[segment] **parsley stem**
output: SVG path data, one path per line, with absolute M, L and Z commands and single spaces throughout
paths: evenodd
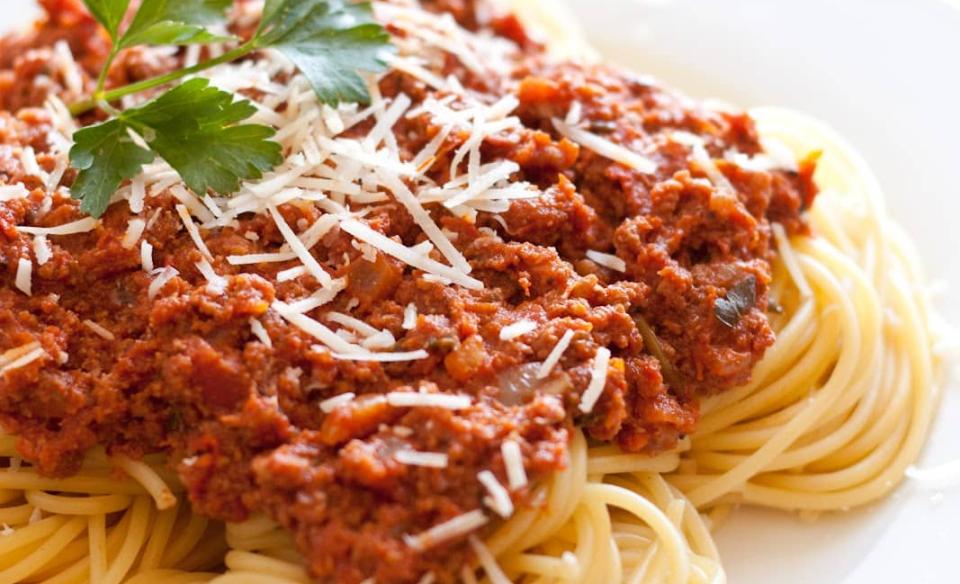
M 255 38 L 220 56 L 197 64 L 191 67 L 181 69 L 159 76 L 141 81 L 104 92 L 100 92 L 92 97 L 69 105 L 70 114 L 77 116 L 97 108 L 101 102 L 112 102 L 125 96 L 137 93 L 170 83 L 179 79 L 246 56 L 258 48 Z M 105 66 L 104 71 L 108 70 Z
M 102 95 L 104 90 L 109 71 L 119 52 L 115 45 L 111 50 L 99 74 L 94 95 L 97 96 Z

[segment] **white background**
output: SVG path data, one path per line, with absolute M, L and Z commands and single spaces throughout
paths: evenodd
M 609 58 L 655 76 L 698 97 L 716 97 L 745 106 L 782 105 L 812 113 L 836 127 L 860 148 L 884 184 L 892 212 L 909 230 L 919 246 L 928 274 L 950 286 L 941 307 L 951 322 L 960 323 L 960 302 L 950 301 L 960 289 L 960 10 L 957 0 L 561 0 L 570 6 L 590 38 Z M 960 575 L 954 567 L 960 554 L 960 488 L 931 494 L 906 483 L 887 501 L 866 509 L 823 517 L 811 524 L 782 513 L 741 510 L 717 533 L 731 584 L 797 584 L 960 583 Z M 955 383 L 948 388 L 923 464 L 934 464 L 960 456 L 960 391 Z M 32 0 L 4 0 L 0 29 L 30 22 Z
M 566 0 L 593 44 L 611 59 L 655 76 L 698 97 L 715 97 L 745 106 L 778 105 L 806 111 L 832 124 L 859 148 L 876 171 L 886 191 L 891 213 L 909 230 L 919 247 L 929 276 L 948 282 L 948 295 L 941 304 L 951 322 L 960 324 L 960 304 L 955 299 L 960 287 L 960 161 L 960 10 L 957 2 L 938 0 Z M 782 513 L 740 509 L 716 534 L 731 584 L 797 584 L 960 583 L 960 487 L 940 493 L 923 492 L 908 482 L 884 503 L 848 513 L 831 515 L 810 524 Z M 933 435 L 921 461 L 925 465 L 960 457 L 960 391 L 954 381 L 947 390 Z

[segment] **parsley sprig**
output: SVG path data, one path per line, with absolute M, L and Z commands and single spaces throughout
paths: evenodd
M 283 161 L 280 145 L 270 140 L 276 132 L 267 126 L 241 123 L 257 112 L 253 103 L 211 86 L 206 79 L 192 78 L 138 107 L 119 111 L 110 104 L 126 96 L 165 86 L 221 64 L 235 61 L 264 48 L 275 48 L 289 57 L 312 85 L 320 101 L 334 106 L 344 101 L 367 103 L 371 100 L 360 71 L 376 72 L 385 68 L 384 53 L 391 50 L 388 33 L 372 19 L 371 4 L 345 0 L 266 0 L 260 27 L 248 41 L 210 31 L 210 26 L 222 22 L 233 0 L 143 0 L 127 26 L 123 28 L 131 0 L 84 0 L 88 9 L 108 34 L 113 44 L 91 98 L 70 105 L 71 113 L 77 116 L 98 108 L 112 116 L 107 121 L 83 128 L 74 134 L 75 145 L 70 152 L 71 163 L 79 172 L 71 193 L 82 201 L 81 210 L 98 217 L 104 213 L 117 189 L 159 156 L 174 168 L 193 191 L 202 195 L 210 190 L 222 194 L 234 193 L 242 180 L 257 179 Z M 189 67 L 118 88 L 106 89 L 109 69 L 121 52 L 134 46 L 148 46 L 204 44 L 233 40 L 241 44 L 232 50 Z

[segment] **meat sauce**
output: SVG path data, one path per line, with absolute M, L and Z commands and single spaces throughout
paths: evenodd
M 77 471 L 86 450 L 97 444 L 130 456 L 167 452 L 197 512 L 231 522 L 263 511 L 291 530 L 316 580 L 355 583 L 371 577 L 381 584 L 417 581 L 427 571 L 448 582 L 469 556 L 462 537 L 419 554 L 401 539 L 484 505 L 478 472 L 488 469 L 507 484 L 500 446 L 506 438 L 519 442 L 530 486 L 512 493 L 516 505 L 530 504 L 535 487 L 565 466 L 572 429 L 580 425 L 594 440 L 614 442 L 628 451 L 655 454 L 697 428 L 698 397 L 742 384 L 774 339 L 765 313 L 771 272 L 770 222 L 781 222 L 791 233 L 805 230 L 800 214 L 815 195 L 812 161 L 795 170 L 751 171 L 725 160 L 728 150 L 753 155 L 763 150 L 749 116 L 709 110 L 644 78 L 609 66 L 551 62 L 513 17 L 495 19 L 487 26 L 519 43 L 512 73 L 497 79 L 478 79 L 452 61 L 449 69 L 471 90 L 495 98 L 513 92 L 524 129 L 491 137 L 481 146 L 484 160 L 510 159 L 521 167 L 515 178 L 536 184 L 541 197 L 516 201 L 499 216 L 481 212 L 473 224 L 433 206 L 432 215 L 466 257 L 484 288 L 476 292 L 440 283 L 385 255 L 365 259 L 345 232 L 333 228 L 311 252 L 334 277 L 347 277 L 348 289 L 310 315 L 322 322 L 327 311 L 341 311 L 394 334 L 398 351 L 428 350 L 427 359 L 396 363 L 342 361 L 269 308 L 275 300 L 305 297 L 318 287 L 309 277 L 278 283 L 277 273 L 297 263 L 232 266 L 225 256 L 276 251 L 284 240 L 270 216 L 246 215 L 234 226 L 203 233 L 217 272 L 228 279 L 226 293 L 213 295 L 195 265 L 202 257 L 173 210 L 177 201 L 169 192 L 148 198 L 142 216 L 151 220 L 144 237 L 154 248 L 154 263 L 180 272 L 150 300 L 150 276 L 141 269 L 140 251 L 121 245 L 131 213 L 126 203 L 114 204 L 92 232 L 51 238 L 52 259 L 34 268 L 32 296 L 13 286 L 19 259 L 33 257 L 32 239 L 16 226 L 54 226 L 83 218 L 76 202 L 60 192 L 49 199 L 41 180 L 27 172 L 16 152 L 30 145 L 44 170 L 54 167 L 46 137 L 54 120 L 41 106 L 48 95 L 77 99 L 49 67 L 55 41 L 67 42 L 90 88 L 109 46 L 76 0 L 44 0 L 49 17 L 33 31 L 0 39 L 0 185 L 20 183 L 33 190 L 28 198 L 0 202 L 0 352 L 37 340 L 46 357 L 0 376 L 0 421 L 26 459 L 48 476 L 66 476 Z M 661 139 L 647 155 L 659 166 L 655 174 L 642 174 L 560 137 L 550 120 L 564 117 L 576 101 L 587 129 L 621 145 L 680 130 L 698 136 L 736 193 L 721 193 L 681 144 Z M 426 238 L 403 207 L 393 201 L 368 205 L 365 222 L 411 246 Z M 180 56 L 128 50 L 110 72 L 112 85 L 177 68 Z M 474 405 L 458 411 L 390 406 L 381 396 L 397 390 L 468 394 Z M 732 328 L 715 316 L 715 301 L 750 275 L 756 280 L 755 303 Z M 577 408 L 600 346 L 613 354 L 602 396 L 588 415 Z M 428 117 L 403 118 L 394 130 L 402 152 L 415 153 L 437 133 Z M 395 71 L 379 81 L 384 97 L 406 92 L 416 104 L 434 93 L 419 80 Z M 473 0 L 423 2 L 425 7 L 451 12 L 468 29 L 483 21 Z M 400 449 L 447 453 L 450 464 L 442 469 L 403 465 L 392 456 Z M 550 378 L 537 381 L 530 368 L 544 360 L 567 330 L 574 339 Z M 279 209 L 289 225 L 311 225 L 322 213 L 311 206 L 286 205 Z M 429 172 L 440 182 L 464 136 L 452 134 Z M 614 254 L 626 262 L 626 272 L 613 271 L 586 258 L 588 249 Z M 500 329 L 521 320 L 536 322 L 536 331 L 506 342 Z M 318 404 L 348 391 L 358 397 L 326 414 Z M 639 318 L 653 331 L 663 363 L 643 341 Z M 412 303 L 418 315 L 412 331 L 403 327 L 405 308 Z M 263 323 L 272 347 L 251 331 L 252 318 Z M 94 321 L 113 334 L 107 339 L 85 324 Z M 363 136 L 369 125 L 349 130 Z

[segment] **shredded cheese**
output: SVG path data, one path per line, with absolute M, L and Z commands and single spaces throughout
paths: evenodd
M 472 400 L 470 396 L 435 393 L 403 392 L 391 392 L 387 394 L 387 400 L 389 404 L 398 407 L 432 407 L 453 410 L 458 410 L 470 407 Z
M 272 307 L 280 316 L 316 339 L 331 349 L 344 356 L 365 355 L 366 351 L 361 347 L 350 343 L 344 340 L 331 330 L 319 322 L 303 314 L 291 309 L 289 305 L 279 301 L 274 301 Z
M 394 459 L 398 462 L 405 465 L 442 469 L 448 467 L 448 455 L 444 453 L 426 452 L 422 452 L 410 450 L 399 450 L 394 455 Z
M 6 352 L 0 357 L 0 375 L 23 367 L 41 358 L 46 354 L 44 350 L 38 343 L 35 342 Z
M 650 160 L 622 146 L 583 129 L 566 123 L 554 117 L 552 121 L 554 127 L 561 135 L 601 156 L 622 164 L 644 174 L 652 174 L 656 172 L 657 168 L 656 164 Z
M 342 313 L 331 311 L 326 314 L 325 318 L 330 321 L 346 327 L 366 337 L 376 335 L 381 332 L 377 329 L 358 319 Z
M 28 258 L 18 258 L 17 269 L 15 277 L 15 287 L 28 296 L 32 296 L 32 278 L 33 264 Z
M 435 546 L 471 533 L 488 523 L 489 519 L 482 510 L 477 509 L 455 517 L 416 535 L 404 534 L 402 538 L 408 547 L 420 552 L 426 551 Z
M 264 263 L 274 263 L 291 261 L 297 258 L 296 254 L 287 252 L 280 252 L 276 253 L 267 253 L 239 255 L 232 255 L 227 257 L 228 263 L 232 265 L 252 265 Z
M 203 223 L 212 222 L 215 218 L 209 210 L 198 197 L 179 184 L 175 184 L 170 187 L 169 191 L 192 215 L 197 217 Z
M 609 350 L 605 347 L 601 347 L 597 351 L 592 368 L 591 375 L 591 379 L 587 388 L 581 397 L 579 408 L 583 413 L 590 413 L 602 394 L 605 387 L 609 362 L 611 354 Z
M 153 251 L 153 247 L 147 240 L 143 240 L 140 247 L 141 263 L 143 271 L 150 272 L 154 271 Z
M 416 328 L 418 315 L 416 305 L 413 303 L 409 303 L 404 310 L 403 320 L 401 325 L 404 330 L 413 330 Z
M 592 250 L 588 250 L 586 253 L 587 258 L 599 265 L 618 272 L 626 272 L 627 266 L 625 261 L 615 255 Z
M 124 249 L 133 249 L 135 245 L 139 242 L 144 232 L 147 223 L 141 219 L 131 219 L 128 223 L 127 229 L 123 238 L 121 244 Z
M 167 283 L 179 275 L 179 271 L 172 267 L 168 266 L 154 270 L 155 276 L 148 288 L 148 298 L 152 300 L 160 293 Z
M 501 340 L 510 341 L 523 336 L 535 330 L 538 326 L 536 322 L 529 320 L 522 320 L 504 327 L 500 330 L 499 337 Z
M 107 340 L 115 340 L 115 335 L 110 331 L 101 325 L 91 320 L 87 319 L 83 321 L 84 325 L 97 335 Z
M 263 345 L 267 347 L 268 349 L 273 347 L 273 342 L 268 332 L 260 320 L 252 317 L 249 322 L 250 323 L 251 331 Z
M 140 214 L 143 210 L 146 196 L 145 177 L 143 173 L 139 173 L 131 182 L 131 192 L 128 204 L 131 212 L 135 214 Z
M 548 377 L 559 362 L 562 356 L 569 346 L 575 334 L 573 330 L 567 329 L 542 364 L 536 375 L 536 379 L 544 379 Z
M 513 440 L 505 440 L 501 445 L 501 452 L 504 462 L 510 489 L 515 490 L 521 489 L 528 484 L 528 480 L 523 462 L 522 452 L 519 443 Z
M 63 236 L 89 232 L 97 227 L 98 221 L 92 217 L 86 217 L 86 218 L 73 222 L 50 228 L 25 226 L 18 226 L 17 230 L 23 233 L 34 235 Z
M 4 202 L 26 198 L 31 192 L 21 183 L 10 185 L 0 185 L 0 202 Z
M 219 296 L 225 292 L 228 286 L 228 280 L 216 273 L 209 261 L 203 259 L 195 264 L 200 272 L 208 282 L 206 289 L 210 294 Z
M 456 270 L 465 274 L 469 274 L 472 268 L 462 254 L 443 233 L 410 190 L 399 179 L 396 175 L 391 176 L 381 171 L 382 180 L 404 206 L 431 241 Z
M 269 211 L 276 225 L 293 252 L 306 268 L 309 273 L 323 286 L 329 286 L 332 282 L 332 277 L 323 269 L 304 244 L 293 231 L 276 208 L 271 206 Z
M 485 488 L 489 496 L 484 498 L 484 503 L 492 510 L 503 518 L 508 518 L 513 514 L 514 506 L 508 492 L 497 479 L 495 475 L 489 470 L 485 470 L 478 473 L 477 477 L 479 481 Z
M 196 247 L 207 261 L 212 261 L 213 257 L 211 253 L 204 242 L 197 226 L 194 222 L 187 207 L 182 204 L 178 204 L 175 208 L 183 224 Z
M 383 353 L 358 353 L 342 354 L 334 353 L 333 357 L 338 360 L 355 361 L 388 362 L 398 362 L 420 360 L 429 357 L 429 353 L 425 350 L 416 350 L 418 351 Z
M 306 267 L 301 265 L 278 272 L 276 278 L 277 282 L 281 283 L 294 280 L 307 274 L 307 270 Z
M 33 244 L 34 253 L 37 264 L 41 266 L 46 264 L 53 256 L 53 254 L 46 236 L 42 235 L 38 235 L 34 237 Z
M 323 400 L 319 404 L 320 409 L 325 413 L 330 413 L 342 405 L 352 402 L 356 396 L 352 391 Z
M 466 288 L 476 290 L 483 289 L 483 283 L 456 269 L 444 265 L 422 255 L 374 230 L 367 225 L 354 219 L 345 219 L 340 224 L 341 228 L 354 237 L 372 245 L 381 251 L 427 273 L 445 278 Z

